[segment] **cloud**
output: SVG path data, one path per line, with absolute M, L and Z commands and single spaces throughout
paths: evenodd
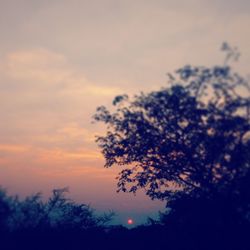
M 71 74 L 70 70 L 66 68 L 66 60 L 64 56 L 44 49 L 35 49 L 37 50 L 23 51 L 18 51 L 7 54 L 6 59 L 6 73 L 11 77 L 17 80 L 33 81 L 33 84 L 36 84 L 36 81 L 46 83 L 46 82 L 51 83 L 55 83 L 59 82 L 63 80 Z
M 83 73 L 76 69 L 69 63 L 64 55 L 42 48 L 16 51 L 8 53 L 1 61 L 1 71 L 2 77 L 0 81 L 0 87 L 3 91 L 0 92 L 1 103 L 0 110 L 3 120 L 0 125 L 0 136 L 2 140 L 0 147 L 2 157 L 0 163 L 6 166 L 26 165 L 27 162 L 35 168 L 39 167 L 48 168 L 57 168 L 67 169 L 68 166 L 85 168 L 88 164 L 102 169 L 101 156 L 96 147 L 95 142 L 95 129 L 91 127 L 91 118 L 96 106 L 100 105 L 106 98 L 110 98 L 119 93 L 121 89 L 106 85 L 101 86 L 86 79 Z
M 30 148 L 30 147 L 26 145 L 22 145 L 8 144 L 0 144 L 0 150 L 2 154 L 5 153 L 22 153 L 27 152 Z
M 120 93 L 121 89 L 116 87 L 105 85 L 96 84 L 86 79 L 83 73 L 73 67 L 66 59 L 63 55 L 44 49 L 38 49 L 17 51 L 9 53 L 6 56 L 1 62 L 1 73 L 3 76 L 4 81 L 0 81 L 0 86 L 4 91 L 1 96 L 6 106 L 10 105 L 14 105 L 22 109 L 22 104 L 26 110 L 38 109 L 50 110 L 54 108 L 61 109 L 67 108 L 67 104 L 72 110 L 72 105 L 78 108 L 83 107 L 88 103 L 92 104 L 97 103 L 98 100 L 92 98 L 101 98 L 100 101 L 104 98 L 113 96 Z
M 53 177 L 66 176 L 70 179 L 76 176 L 77 172 L 80 176 L 92 178 L 98 177 L 99 178 L 107 176 L 114 176 L 114 172 L 108 172 L 104 174 L 102 155 L 96 150 L 87 148 L 80 145 L 77 149 L 69 149 L 61 147 L 49 147 L 49 148 L 23 144 L 18 145 L 10 144 L 0 144 L 0 160 L 1 172 L 5 172 L 8 171 L 14 173 L 19 176 L 20 172 L 34 174 L 38 176 L 49 176 Z
M 32 88 L 31 83 L 36 88 L 42 88 L 45 86 L 53 89 L 54 85 L 57 85 L 61 92 L 65 94 L 65 91 L 76 93 L 79 90 L 91 95 L 98 96 L 102 96 L 113 95 L 121 89 L 107 86 L 101 86 L 87 80 L 83 73 L 76 69 L 69 63 L 64 55 L 42 48 L 37 49 L 15 51 L 7 54 L 1 63 L 1 73 L 10 78 L 15 80 L 19 84 L 25 85 L 26 84 L 31 84 L 27 87 Z
M 101 154 L 95 150 L 92 150 L 85 148 L 80 147 L 76 150 L 66 150 L 61 148 L 45 149 L 37 149 L 37 155 L 39 159 L 38 162 L 42 162 L 46 161 L 55 163 L 58 162 L 64 162 L 63 166 L 64 165 L 71 164 L 68 162 L 73 161 L 81 162 L 80 161 L 80 160 L 85 161 L 100 161 L 102 158 Z
M 81 127 L 76 122 L 72 122 L 68 124 L 65 124 L 65 126 L 61 128 L 56 131 L 58 136 L 61 138 L 62 135 L 62 137 L 77 138 L 81 138 L 85 141 L 88 142 L 92 142 L 94 139 L 94 134 L 85 128 Z

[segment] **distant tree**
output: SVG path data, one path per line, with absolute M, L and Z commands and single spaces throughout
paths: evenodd
M 66 188 L 61 189 L 54 189 L 51 196 L 47 201 L 43 201 L 40 193 L 26 197 L 24 200 L 20 200 L 17 196 L 8 196 L 4 190 L 0 188 L 0 229 L 4 229 L 5 231 L 42 230 L 51 230 L 49 229 L 60 230 L 64 229 L 67 230 L 71 229 L 76 230 L 83 230 L 95 228 L 100 228 L 108 224 L 111 220 L 114 214 L 112 212 L 105 214 L 99 216 L 95 214 L 93 209 L 88 205 L 82 204 L 78 204 L 65 197 Z
M 47 249 L 99 249 L 107 243 L 106 235 L 106 231 L 113 216 L 112 212 L 98 216 L 93 209 L 88 205 L 76 203 L 66 197 L 67 188 L 53 190 L 52 194 L 47 201 L 43 199 L 40 193 L 26 197 L 25 199 L 21 199 L 17 196 L 9 196 L 4 189 L 0 189 L 0 249 L 6 250 L 13 249 L 36 249 L 40 250 Z
M 198 67 L 186 66 L 176 71 L 173 75 L 169 74 L 169 86 L 147 94 L 142 93 L 135 96 L 131 99 L 126 95 L 116 97 L 113 102 L 114 108 L 112 112 L 103 106 L 99 107 L 94 117 L 96 121 L 104 122 L 107 126 L 107 135 L 97 137 L 97 142 L 106 160 L 105 167 L 118 166 L 123 167 L 118 178 L 118 191 L 135 192 L 142 187 L 152 199 L 174 200 L 187 194 L 194 195 L 204 193 L 209 194 L 222 193 L 239 180 L 248 174 L 250 170 L 250 109 L 249 86 L 246 80 L 233 71 L 228 64 L 230 59 L 237 59 L 240 54 L 225 43 L 222 48 L 227 54 L 224 65 L 211 67 Z
M 11 210 L 9 198 L 6 194 L 6 191 L 0 187 L 0 232 L 8 230 L 7 229 L 7 219 L 11 212 Z

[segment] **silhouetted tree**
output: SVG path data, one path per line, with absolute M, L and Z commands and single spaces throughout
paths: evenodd
M 107 126 L 107 135 L 97 137 L 97 142 L 101 149 L 106 161 L 105 167 L 119 166 L 123 168 L 118 177 L 118 191 L 135 192 L 142 187 L 152 199 L 161 199 L 167 201 L 167 211 L 161 214 L 160 222 L 152 220 L 149 228 L 149 239 L 155 226 L 159 233 L 158 223 L 167 226 L 161 233 L 162 238 L 153 236 L 161 246 L 168 245 L 169 249 L 245 249 L 249 246 L 250 216 L 250 102 L 248 82 L 232 70 L 228 63 L 232 59 L 237 60 L 239 56 L 238 50 L 224 43 L 221 49 L 227 52 L 224 65 L 211 67 L 198 67 L 186 66 L 176 71 L 173 75 L 169 74 L 169 86 L 147 94 L 142 93 L 130 99 L 127 95 L 116 96 L 113 102 L 114 107 L 111 111 L 103 106 L 99 107 L 94 117 L 96 121 L 104 122 Z
M 113 218 L 114 213 L 112 212 L 98 216 L 94 214 L 94 210 L 88 205 L 82 204 L 78 204 L 64 196 L 67 191 L 67 187 L 62 189 L 54 189 L 51 196 L 47 201 L 43 201 L 40 193 L 26 197 L 24 200 L 20 200 L 17 196 L 7 196 L 5 190 L 0 189 L 0 228 L 3 228 L 3 224 L 9 231 L 25 230 L 27 229 L 31 230 L 66 229 L 82 230 L 106 226 L 105 225 Z
M 125 166 L 119 174 L 118 190 L 136 192 L 138 188 L 146 189 L 146 194 L 153 198 L 170 200 L 180 197 L 184 194 L 196 194 L 200 192 L 213 193 L 220 192 L 235 180 L 241 178 L 250 170 L 250 142 L 249 138 L 250 128 L 250 104 L 248 83 L 227 65 L 227 61 L 236 54 L 228 45 L 224 44 L 222 49 L 228 51 L 224 66 L 204 67 L 198 67 L 186 66 L 176 71 L 174 75 L 169 75 L 169 87 L 146 94 L 142 93 L 131 99 L 126 95 L 116 97 L 113 102 L 114 110 L 110 111 L 104 106 L 99 107 L 94 117 L 96 121 L 104 122 L 107 126 L 107 132 L 105 136 L 98 136 L 97 142 L 101 149 L 106 161 L 105 166 L 110 167 L 114 165 Z
M 15 249 L 78 249 L 79 247 L 89 249 L 98 249 L 99 245 L 107 244 L 105 238 L 106 234 L 105 231 L 114 214 L 112 212 L 101 215 L 97 215 L 93 209 L 88 205 L 76 203 L 69 199 L 65 196 L 66 188 L 53 190 L 52 194 L 48 200 L 43 200 L 40 193 L 29 196 L 22 200 L 17 196 L 10 196 L 6 194 L 5 190 L 0 188 L 0 249 L 6 250 Z
M 11 212 L 11 208 L 9 198 L 6 194 L 6 191 L 0 187 L 0 232 L 8 230 L 7 229 L 7 219 Z

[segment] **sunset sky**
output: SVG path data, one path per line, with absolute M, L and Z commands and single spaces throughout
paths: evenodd
M 238 47 L 242 54 L 238 63 L 234 65 L 235 70 L 248 78 L 250 73 L 250 0 L 89 0 L 0 0 L 0 113 L 1 117 L 0 130 L 0 185 L 6 188 L 10 194 L 28 195 L 40 191 L 47 197 L 52 189 L 67 186 L 71 189 L 69 196 L 76 201 L 88 203 L 99 211 L 115 210 L 119 215 L 117 221 L 125 223 L 128 217 L 138 223 L 164 207 L 163 203 L 149 200 L 142 192 L 135 197 L 130 194 L 116 193 L 116 176 L 120 169 L 103 169 L 104 160 L 94 141 L 96 135 L 105 131 L 101 124 L 91 124 L 91 118 L 97 106 L 111 104 L 114 96 L 118 94 L 133 94 L 143 91 L 157 90 L 167 84 L 166 74 L 186 64 L 209 66 L 222 63 L 225 55 L 219 50 L 223 41 Z

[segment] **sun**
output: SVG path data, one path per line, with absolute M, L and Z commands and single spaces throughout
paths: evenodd
M 133 219 L 129 218 L 127 221 L 128 224 L 131 225 L 134 223 Z

